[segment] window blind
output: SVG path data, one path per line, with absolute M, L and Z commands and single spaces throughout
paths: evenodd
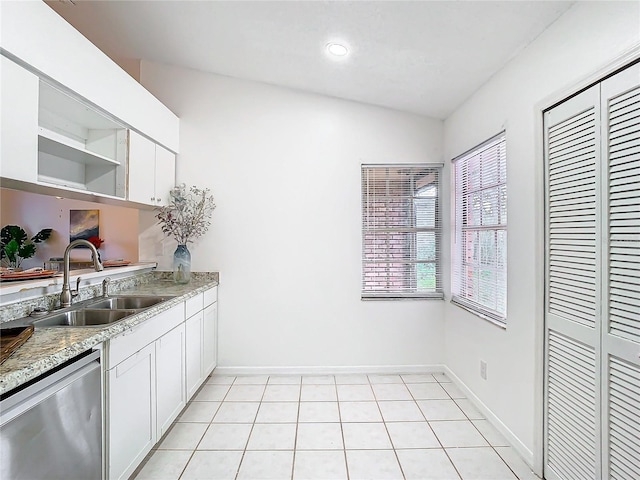
M 442 165 L 362 165 L 362 298 L 405 298 L 410 297 L 425 298 L 429 297 L 442 298 L 440 266 L 441 221 L 440 216 L 440 180 Z
M 453 160 L 454 173 L 455 225 L 452 280 L 452 301 L 482 316 L 500 323 L 506 323 L 507 293 L 507 201 L 506 178 L 506 136 L 503 132 Z

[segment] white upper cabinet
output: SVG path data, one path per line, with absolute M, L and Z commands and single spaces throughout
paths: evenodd
M 167 205 L 169 198 L 169 192 L 175 185 L 175 176 L 176 158 L 175 154 L 159 145 L 156 145 L 155 183 L 155 204 L 159 206 Z
M 135 132 L 131 131 L 129 135 L 129 153 L 128 158 L 129 162 L 128 199 L 131 201 L 150 205 L 155 203 L 155 144 Z
M 92 193 L 124 199 L 126 190 L 125 186 L 126 168 L 126 130 L 122 125 L 58 88 L 41 80 L 39 90 L 37 179 L 39 184 L 51 185 L 73 190 Z
M 167 205 L 169 190 L 175 185 L 175 154 L 156 144 L 134 131 L 130 131 L 129 138 L 129 154 L 128 158 L 129 166 L 129 187 L 128 199 L 134 202 L 157 206 Z
M 3 56 L 0 56 L 0 123 L 2 127 L 0 131 L 0 174 L 1 178 L 35 183 L 37 174 L 37 140 L 38 118 L 38 88 L 39 80 L 37 76 Z
M 51 80 L 116 118 L 126 127 L 135 129 L 173 152 L 179 152 L 179 119 L 173 113 L 94 45 L 43 2 L 1 2 L 0 29 L 0 47 L 3 55 L 14 59 L 39 76 Z

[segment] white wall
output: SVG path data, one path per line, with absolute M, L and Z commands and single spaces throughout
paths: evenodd
M 532 44 L 461 106 L 445 123 L 444 151 L 448 170 L 451 159 L 505 128 L 507 133 L 508 179 L 508 327 L 504 330 L 484 321 L 449 303 L 445 306 L 446 324 L 446 364 L 511 431 L 520 442 L 520 450 L 531 463 L 534 450 L 539 457 L 542 448 L 539 444 L 541 427 L 540 407 L 542 401 L 536 389 L 537 359 L 543 350 L 541 342 L 543 293 L 541 288 L 544 262 L 541 243 L 543 223 L 542 183 L 541 108 L 550 106 L 547 99 L 557 95 L 598 70 L 640 41 L 640 10 L 638 2 L 580 2 L 575 5 Z M 480 379 L 480 359 L 488 362 L 488 380 Z
M 50 239 L 37 245 L 36 256 L 23 261 L 23 269 L 41 265 L 51 257 L 62 257 L 69 242 L 69 210 L 100 210 L 100 236 L 105 242 L 100 248 L 100 255 L 103 260 L 123 258 L 134 262 L 138 260 L 138 210 L 129 208 L 54 197 L 7 189 L 0 189 L 0 226 L 16 224 L 22 227 L 31 237 L 44 228 L 50 228 L 54 230 Z M 71 258 L 90 259 L 90 250 L 74 249 Z
M 366 301 L 360 301 L 361 239 L 360 164 L 391 162 L 441 162 L 442 122 L 371 106 L 142 61 L 141 72 L 142 83 L 181 118 L 181 152 L 177 164 L 178 181 L 213 189 L 217 204 L 210 232 L 192 249 L 194 270 L 220 270 L 220 366 L 309 366 L 377 366 L 441 364 L 443 357 L 443 301 Z

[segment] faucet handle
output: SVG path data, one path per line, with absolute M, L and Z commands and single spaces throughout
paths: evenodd
M 103 279 L 102 284 L 102 288 L 103 294 L 101 295 L 105 298 L 107 298 L 109 295 L 109 286 L 111 281 L 110 277 L 107 277 Z
M 78 277 L 76 281 L 76 287 L 75 291 L 71 291 L 71 297 L 74 298 L 79 295 L 79 290 L 81 279 L 81 277 Z

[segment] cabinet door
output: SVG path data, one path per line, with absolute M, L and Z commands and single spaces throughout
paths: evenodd
M 170 190 L 175 186 L 175 164 L 176 163 L 175 154 L 167 150 L 160 145 L 156 145 L 155 189 L 155 201 L 156 205 L 163 206 L 168 203 Z
M 190 399 L 200 386 L 203 377 L 202 372 L 202 333 L 203 313 L 199 312 L 186 320 L 185 324 L 186 328 L 186 383 L 187 399 Z
M 157 409 L 157 423 L 158 439 L 164 435 L 185 405 L 185 326 L 182 324 L 155 341 L 156 355 L 156 387 Z
M 151 205 L 155 205 L 155 143 L 142 136 L 136 132 L 129 130 L 129 137 L 128 168 L 128 199 L 131 201 Z
M 212 372 L 216 365 L 217 355 L 217 303 L 208 306 L 203 312 L 203 376 L 206 377 Z
M 151 449 L 156 440 L 155 389 L 155 347 L 152 343 L 108 371 L 108 419 L 109 471 L 107 476 L 111 479 L 127 478 Z
M 0 176 L 7 179 L 12 179 L 34 183 L 37 181 L 38 129 L 38 109 L 39 81 L 38 77 L 0 54 L 0 88 L 1 108 L 0 123 L 2 127 L 0 131 Z

